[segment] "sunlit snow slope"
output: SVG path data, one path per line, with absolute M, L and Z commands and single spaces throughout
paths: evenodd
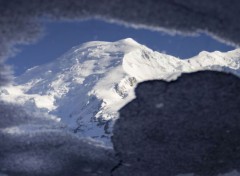
M 131 39 L 126 39 L 115 42 L 90 42 L 74 48 L 55 61 L 51 63 L 29 69 L 25 74 L 15 79 L 15 84 L 0 90 L 0 96 L 4 101 L 15 102 L 24 105 L 29 111 L 38 111 L 57 116 L 63 122 L 75 133 L 85 136 L 96 138 L 110 144 L 110 139 L 112 122 L 117 118 L 118 114 L 117 112 L 121 107 L 134 98 L 134 88 L 138 82 L 154 79 L 159 79 L 170 80 L 175 79 L 183 72 L 190 72 L 209 69 L 212 70 L 224 70 L 235 74 L 240 75 L 239 66 L 240 68 L 240 48 L 226 53 L 216 52 L 210 53 L 206 52 L 202 52 L 197 56 L 186 60 L 182 60 L 162 53 L 155 52 Z

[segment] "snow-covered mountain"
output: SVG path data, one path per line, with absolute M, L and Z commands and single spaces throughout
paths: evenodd
M 15 84 L 1 89 L 0 92 L 0 98 L 5 101 L 18 103 L 25 106 L 27 110 L 45 113 L 55 116 L 65 124 L 75 133 L 85 136 L 96 138 L 110 144 L 111 128 L 114 121 L 118 116 L 118 110 L 128 102 L 134 98 L 134 88 L 138 83 L 146 80 L 157 79 L 170 80 L 175 79 L 183 72 L 191 72 L 208 69 L 213 70 L 224 70 L 240 76 L 240 48 L 226 53 L 216 52 L 211 53 L 205 52 L 201 52 L 198 56 L 184 60 L 179 59 L 172 56 L 153 51 L 131 39 L 126 39 L 115 42 L 90 42 L 73 48 L 68 52 L 53 62 L 45 65 L 35 67 L 28 70 L 21 76 L 15 79 Z

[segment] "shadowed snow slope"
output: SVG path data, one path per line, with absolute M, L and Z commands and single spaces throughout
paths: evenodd
M 0 94 L 2 100 L 10 102 L 15 102 L 25 106 L 27 110 L 48 113 L 57 117 L 68 126 L 70 130 L 80 135 L 98 139 L 110 144 L 109 136 L 111 135 L 112 123 L 118 116 L 118 110 L 134 98 L 134 87 L 140 82 L 148 80 L 157 79 L 170 80 L 175 79 L 183 72 L 192 72 L 202 70 L 222 70 L 239 75 L 240 59 L 240 48 L 226 53 L 216 52 L 210 53 L 206 52 L 202 52 L 197 56 L 189 59 L 183 60 L 161 53 L 155 52 L 131 39 L 126 39 L 115 42 L 90 42 L 74 48 L 53 62 L 42 66 L 38 66 L 28 70 L 25 74 L 15 79 L 15 84 L 1 89 Z

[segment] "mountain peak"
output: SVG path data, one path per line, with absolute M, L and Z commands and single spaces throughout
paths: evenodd
M 226 53 L 208 53 L 202 54 L 187 60 L 183 60 L 164 54 L 155 52 L 130 38 L 113 42 L 101 42 L 99 41 L 89 42 L 74 48 L 52 63 L 30 69 L 24 74 L 16 79 L 16 85 L 5 88 L 7 91 L 0 91 L 1 99 L 11 102 L 16 102 L 23 105 L 31 111 L 35 110 L 59 117 L 63 123 L 67 125 L 71 131 L 80 135 L 96 138 L 110 144 L 111 128 L 114 121 L 118 116 L 118 110 L 134 98 L 134 89 L 137 83 L 148 80 L 157 79 L 170 80 L 175 79 L 183 72 L 191 72 L 208 69 L 229 71 L 239 75 L 240 57 L 238 50 Z M 207 55 L 211 56 L 206 60 Z
M 125 38 L 127 39 L 123 39 L 115 42 L 123 42 L 127 44 L 131 44 L 130 45 L 132 44 L 137 45 L 141 45 L 133 39 L 131 38 Z

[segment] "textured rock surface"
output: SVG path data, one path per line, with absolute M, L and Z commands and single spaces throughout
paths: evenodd
M 89 139 L 79 138 L 68 132 L 57 123 L 52 120 L 48 120 L 43 117 L 39 117 L 26 113 L 17 106 L 7 104 L 0 102 L 0 175 L 3 173 L 9 176 L 96 176 L 94 175 L 103 176 L 110 175 L 110 170 L 116 165 L 112 149 L 106 148 L 95 142 Z
M 173 82 L 153 81 L 142 83 L 137 87 L 136 92 L 137 98 L 125 106 L 120 112 L 120 117 L 115 124 L 113 140 L 114 147 L 120 158 L 120 163 L 113 173 L 113 175 L 150 176 L 172 176 L 183 173 L 193 173 L 204 176 L 214 176 L 218 173 L 226 173 L 238 168 L 240 163 L 240 107 L 240 96 L 238 95 L 240 88 L 240 80 L 235 76 L 218 72 L 199 72 L 191 74 L 185 74 L 177 80 Z

